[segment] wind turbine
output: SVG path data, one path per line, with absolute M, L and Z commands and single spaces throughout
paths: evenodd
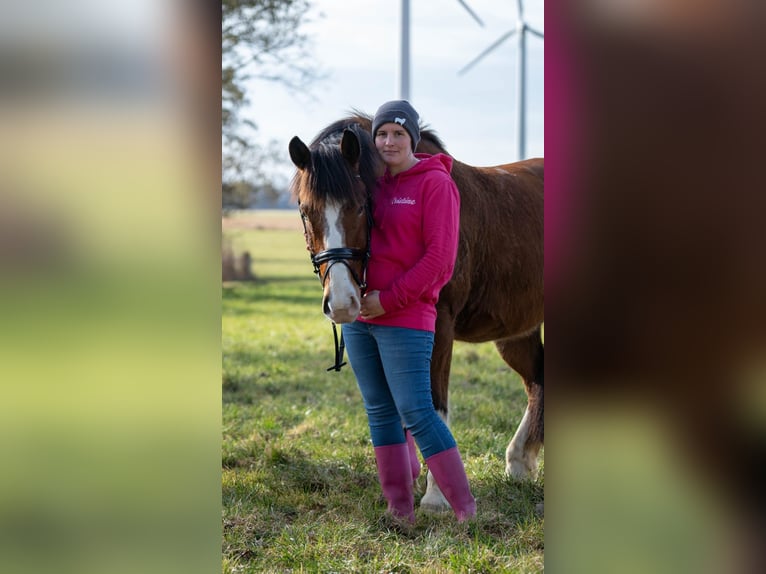
M 410 96 L 410 4 L 409 0 L 402 0 L 401 9 L 401 29 L 400 72 L 399 95 L 400 99 L 409 100 Z M 485 26 L 483 22 L 469 6 L 462 0 L 458 1 L 481 27 Z
M 544 34 L 530 26 L 524 19 L 522 0 L 517 0 L 517 18 L 515 28 L 505 33 L 458 72 L 459 75 L 463 75 L 483 58 L 515 34 L 517 35 L 517 55 L 518 59 L 517 72 L 517 101 L 518 123 L 518 153 L 520 161 L 525 159 L 526 153 L 525 147 L 526 141 L 526 36 L 528 32 L 544 40 Z

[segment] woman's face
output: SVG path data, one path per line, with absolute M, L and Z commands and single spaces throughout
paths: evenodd
M 398 124 L 392 122 L 383 124 L 379 127 L 375 135 L 375 145 L 382 156 L 384 161 L 389 168 L 394 168 L 407 165 L 410 161 L 411 147 L 411 138 L 407 130 Z

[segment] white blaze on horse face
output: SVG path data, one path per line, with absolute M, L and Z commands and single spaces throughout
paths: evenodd
M 358 316 L 361 308 L 359 289 L 354 280 L 347 265 L 339 262 L 331 266 L 324 288 L 323 307 L 325 315 L 336 323 L 346 323 L 353 322 Z M 324 250 L 347 247 L 341 219 L 342 212 L 339 206 L 328 202 L 325 211 L 325 227 Z

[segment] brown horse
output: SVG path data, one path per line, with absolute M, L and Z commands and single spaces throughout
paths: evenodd
M 506 451 L 506 473 L 519 478 L 536 475 L 537 457 L 544 440 L 543 392 L 544 354 L 541 332 L 544 315 L 544 193 L 543 158 L 491 167 L 474 167 L 454 160 L 452 174 L 461 194 L 459 249 L 453 276 L 440 293 L 431 370 L 432 398 L 436 409 L 448 423 L 448 390 L 453 341 L 482 342 L 493 341 L 505 362 L 523 378 L 528 399 L 526 412 Z M 385 168 L 370 135 L 371 118 L 359 112 L 326 127 L 308 147 L 296 136 L 289 142 L 290 157 L 298 169 L 292 183 L 292 192 L 298 201 L 305 227 L 307 245 L 323 286 L 323 312 L 335 323 L 353 322 L 359 313 L 368 253 L 371 203 L 375 201 L 375 182 Z M 434 132 L 423 127 L 417 153 L 448 153 Z M 429 473 L 427 491 L 420 504 L 425 508 L 449 508 Z

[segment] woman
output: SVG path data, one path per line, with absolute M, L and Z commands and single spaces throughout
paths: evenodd
M 460 200 L 457 188 L 450 176 L 452 158 L 443 154 L 431 155 L 413 153 L 420 139 L 419 115 L 405 99 L 385 103 L 377 111 L 371 124 L 374 141 L 386 165 L 386 173 L 379 179 L 373 200 L 375 225 L 371 235 L 371 254 L 367 274 L 368 289 L 357 321 L 343 326 L 348 355 L 363 397 L 376 458 L 379 478 L 390 514 L 414 522 L 413 478 L 419 474 L 417 455 L 411 461 L 407 438 L 412 434 L 434 478 L 460 521 L 475 515 L 476 505 L 470 491 L 462 460 L 452 434 L 433 407 L 430 385 L 430 365 L 433 346 L 438 295 L 452 275 L 458 245 Z

